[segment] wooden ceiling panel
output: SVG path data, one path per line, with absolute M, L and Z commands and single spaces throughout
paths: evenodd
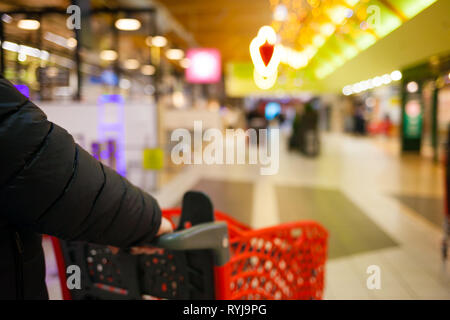
M 192 0 L 188 1 L 170 0 L 160 0 L 158 2 L 165 6 L 175 18 L 179 22 L 192 34 L 200 46 L 218 48 L 221 52 L 224 61 L 236 61 L 249 60 L 249 45 L 253 37 L 255 37 L 260 27 L 271 23 L 271 12 L 269 0 Z

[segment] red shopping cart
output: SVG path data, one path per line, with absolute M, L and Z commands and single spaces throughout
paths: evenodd
M 219 211 L 214 212 L 209 198 L 200 192 L 189 192 L 184 195 L 182 209 L 163 210 L 163 214 L 178 226 L 175 232 L 161 237 L 151 245 L 159 248 L 154 254 L 135 256 L 123 251 L 113 254 L 108 247 L 86 243 L 62 241 L 53 238 L 64 299 L 241 299 L 321 299 L 324 291 L 324 280 L 327 245 L 327 232 L 320 224 L 311 221 L 293 222 L 267 228 L 254 230 Z M 74 264 L 80 267 L 82 278 L 82 289 L 68 290 L 65 274 L 66 267 Z

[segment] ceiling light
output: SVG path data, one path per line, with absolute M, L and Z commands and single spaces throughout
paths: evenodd
M 189 67 L 190 63 L 189 59 L 185 58 L 180 61 L 180 65 L 183 69 L 184 67 L 185 69 Z
M 306 56 L 308 59 L 308 60 L 312 58 L 316 53 L 317 52 L 317 48 L 314 48 L 313 46 L 309 46 L 305 48 L 304 52 Z
M 396 70 L 388 74 L 388 73 L 381 76 L 377 76 L 371 79 L 361 81 L 352 85 L 348 85 L 343 88 L 341 92 L 345 95 L 350 95 L 354 93 L 359 93 L 371 89 L 375 87 L 379 87 L 384 84 L 385 85 L 389 84 L 393 81 L 397 81 L 401 79 L 402 75 L 400 71 Z M 409 82 L 406 89 L 410 92 L 416 92 L 418 89 L 418 85 L 414 81 L 413 83 Z
M 414 93 L 418 91 L 418 86 L 417 82 L 413 81 L 412 81 L 408 83 L 406 89 L 407 87 L 407 91 L 411 93 Z
M 113 61 L 117 59 L 118 55 L 116 51 L 112 50 L 104 50 L 100 52 L 100 57 L 102 60 L 109 61 Z
M 358 84 L 354 84 L 352 87 L 352 91 L 356 93 L 358 93 L 362 91 L 362 87 L 361 87 L 360 83 L 356 83 Z
M 38 20 L 32 19 L 22 19 L 18 22 L 18 26 L 20 29 L 27 30 L 36 30 L 40 28 L 40 23 Z
M 352 94 L 353 93 L 352 88 L 350 85 L 348 85 L 344 87 L 342 91 L 343 94 L 347 96 Z
M 282 52 L 281 45 L 276 44 L 277 40 L 277 36 L 273 28 L 269 26 L 264 26 L 259 29 L 257 36 L 251 41 L 249 49 L 250 49 L 250 54 L 253 63 L 258 74 L 264 77 L 268 77 L 276 73 L 281 59 Z M 264 49 L 267 52 L 271 54 L 264 55 L 262 49 L 264 48 Z
M 124 66 L 126 69 L 133 70 L 138 69 L 140 65 L 139 61 L 136 59 L 128 59 L 124 61 Z
M 77 42 L 75 38 L 66 38 L 64 37 L 51 32 L 46 32 L 44 35 L 44 39 L 58 45 L 69 49 L 72 49 L 77 46 Z
M 281 4 L 280 4 L 276 6 L 273 15 L 273 19 L 276 21 L 285 21 L 287 18 L 288 14 L 288 10 L 285 5 Z
M 141 68 L 141 72 L 142 74 L 150 76 L 154 74 L 156 70 L 154 66 L 152 65 L 143 65 Z
M 18 52 L 20 47 L 17 43 L 12 42 L 8 41 L 4 41 L 2 44 L 2 47 L 3 49 L 15 52 Z
M 325 38 L 324 37 L 320 35 L 315 35 L 317 36 L 314 36 L 313 40 L 313 44 L 317 47 L 321 47 L 324 43 L 325 42 Z
M 325 35 L 328 36 L 330 36 L 335 31 L 335 27 L 334 25 L 330 23 L 326 23 L 320 27 L 320 32 Z
M 349 6 L 353 7 L 361 0 L 344 0 Z
M 383 83 L 383 81 L 381 77 L 377 76 L 378 77 L 373 78 L 373 83 L 375 87 L 378 87 L 382 85 Z
M 156 47 L 165 47 L 167 44 L 167 39 L 163 36 L 155 36 L 151 38 L 151 44 Z
M 121 18 L 123 19 L 118 19 L 115 23 L 115 27 L 120 30 L 127 31 L 132 31 L 137 30 L 141 27 L 141 23 L 139 20 L 131 18 Z
M 77 40 L 75 38 L 71 37 L 72 38 L 67 39 L 67 46 L 70 48 L 75 48 L 77 45 Z
M 123 78 L 121 79 L 120 79 L 119 83 L 119 87 L 122 89 L 126 90 L 130 89 L 131 85 L 131 81 L 129 79 Z
M 6 23 L 11 23 L 13 19 L 10 15 L 7 14 L 3 14 L 1 17 L 2 21 Z
M 275 85 L 277 78 L 277 72 L 276 72 L 272 74 L 267 77 L 265 77 L 259 74 L 255 67 L 254 72 L 254 81 L 257 87 L 263 90 L 265 90 L 269 89 Z
M 166 53 L 166 57 L 171 60 L 179 60 L 183 59 L 184 55 L 184 54 L 183 50 L 179 49 L 168 49 Z
M 382 79 L 383 84 L 389 84 L 392 80 L 390 75 L 389 74 L 385 74 L 381 77 Z
M 400 71 L 396 70 L 394 71 L 390 74 L 390 75 L 393 81 L 397 81 L 401 79 L 402 77 L 402 73 Z
M 351 18 L 352 17 L 354 12 L 353 11 L 352 9 L 347 9 L 346 12 L 346 16 L 347 18 Z
M 42 50 L 40 52 L 40 56 L 39 58 L 43 60 L 48 61 L 50 57 L 50 55 L 48 51 Z
M 27 55 L 23 53 L 19 53 L 18 56 L 18 61 L 22 62 L 26 61 Z
M 345 21 L 347 14 L 347 8 L 343 6 L 339 5 L 328 10 L 328 14 L 332 21 L 336 24 L 341 24 Z

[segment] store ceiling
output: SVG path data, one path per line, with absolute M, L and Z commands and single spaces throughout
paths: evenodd
M 212 47 L 220 49 L 225 64 L 229 62 L 250 62 L 249 44 L 262 25 L 271 25 L 280 34 L 282 44 L 300 52 L 315 46 L 317 50 L 309 60 L 307 65 L 297 70 L 284 65 L 303 85 L 298 87 L 299 91 L 309 90 L 320 91 L 339 90 L 345 85 L 366 79 L 382 73 L 391 71 L 449 49 L 449 0 L 439 0 L 420 15 L 409 21 L 414 15 L 437 0 L 248 0 L 191 0 L 187 1 L 175 0 L 90 0 L 93 7 L 110 7 L 118 5 L 136 7 L 158 5 L 164 6 L 177 23 L 194 39 L 189 42 L 182 39 L 183 32 L 175 32 L 169 28 L 162 32 L 169 37 L 171 45 L 186 48 L 190 46 Z M 0 10 L 19 8 L 67 7 L 71 2 L 67 0 L 1 0 Z M 126 59 L 132 53 L 143 55 L 143 60 L 148 52 L 145 42 L 145 32 L 121 38 L 121 48 L 127 50 L 122 56 Z M 64 17 L 53 16 L 42 24 L 42 33 L 50 31 L 66 37 L 72 36 L 72 32 L 61 26 L 65 25 Z M 6 25 L 6 36 L 26 42 L 35 42 L 35 36 L 12 25 Z M 377 6 L 381 11 L 382 24 L 374 28 L 364 28 L 364 21 L 368 20 L 368 6 Z M 330 12 L 336 7 L 350 10 L 351 14 L 341 23 L 335 23 Z M 282 22 L 273 21 L 273 13 L 280 3 L 288 9 L 288 17 Z M 331 22 L 334 26 L 331 33 L 318 42 L 315 36 L 323 33 L 323 27 Z M 93 41 L 93 53 L 103 48 L 105 41 Z M 61 50 L 58 47 L 46 42 L 46 49 Z M 173 21 L 164 17 L 163 25 L 173 25 Z M 111 21 L 107 19 L 102 22 L 107 28 Z
M 351 84 L 390 72 L 397 69 L 401 70 L 406 67 L 422 62 L 432 60 L 436 56 L 442 56 L 450 54 L 450 1 L 446 0 L 440 0 L 419 14 L 411 20 L 406 22 L 400 27 L 382 39 L 366 50 L 347 62 L 323 80 L 317 83 L 316 88 L 320 88 L 320 91 L 325 91 L 340 92 L 345 85 Z
M 260 27 L 271 23 L 272 13 L 270 6 L 270 2 L 267 0 L 192 0 L 187 1 L 173 0 L 158 0 L 158 2 L 165 6 L 170 12 L 188 31 L 192 33 L 195 39 L 200 46 L 218 48 L 221 52 L 224 61 L 246 61 L 250 59 L 249 52 L 249 45 Z
M 314 91 L 341 90 L 344 85 L 369 78 L 370 74 L 392 71 L 438 50 L 448 46 L 448 42 L 440 43 L 439 38 L 443 36 L 443 30 L 438 24 L 449 10 L 437 11 L 427 18 L 418 30 L 414 31 L 414 21 L 405 28 L 413 30 L 400 32 L 394 39 L 375 45 L 436 1 L 436 0 L 297 0 L 193 0 L 189 1 L 169 0 L 159 0 L 186 29 L 191 32 L 201 47 L 217 47 L 222 52 L 224 63 L 250 62 L 249 44 L 262 25 L 271 25 L 280 37 L 282 45 L 293 49 L 300 53 L 313 52 L 308 58 L 308 63 L 297 70 L 287 67 L 282 68 L 279 75 L 284 75 L 289 81 L 289 77 L 300 78 L 302 84 L 297 91 L 310 90 Z M 287 9 L 287 14 L 283 21 L 276 21 L 272 15 L 280 5 Z M 419 41 L 407 41 L 423 35 L 425 43 L 433 42 L 425 48 Z M 449 0 L 438 0 L 440 6 L 449 5 Z M 440 15 L 440 20 L 432 21 L 434 15 Z M 402 48 L 408 48 L 408 53 L 403 52 Z M 291 79 L 293 87 L 297 79 Z

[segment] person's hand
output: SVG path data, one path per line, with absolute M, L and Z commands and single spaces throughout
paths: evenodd
M 139 247 L 132 247 L 130 251 L 131 253 L 136 255 L 143 254 L 153 254 L 157 253 L 162 254 L 163 249 L 147 246 L 141 246 Z M 157 236 L 161 236 L 161 235 L 173 232 L 173 226 L 171 222 L 166 218 L 162 217 L 160 227 L 156 235 Z
M 164 217 L 162 217 L 161 222 L 160 228 L 159 229 L 156 235 L 156 236 L 160 236 L 160 235 L 173 232 L 173 226 L 171 222 L 171 221 Z
M 143 254 L 147 254 L 162 253 L 163 249 L 147 246 L 141 246 L 137 247 L 134 247 L 130 248 L 130 253 L 136 255 Z M 164 234 L 173 232 L 173 226 L 171 222 L 171 221 L 166 218 L 162 217 L 160 227 L 156 235 L 156 236 L 160 236 Z M 119 250 L 119 248 L 111 246 L 109 246 L 110 249 L 113 254 L 117 254 Z

